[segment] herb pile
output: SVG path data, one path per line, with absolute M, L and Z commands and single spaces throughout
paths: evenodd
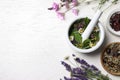
M 107 46 L 103 53 L 102 54 L 101 59 L 103 67 L 104 65 L 105 70 L 106 70 L 110 73 L 116 75 L 120 75 L 120 43 L 118 42 L 114 42 L 116 43 L 113 43 Z
M 71 62 L 68 56 L 67 58 L 66 56 L 65 60 L 67 61 L 63 61 L 61 62 L 62 64 L 70 74 L 70 77 L 68 77 L 64 76 L 64 79 L 65 80 L 111 80 L 109 77 L 101 73 L 101 72 L 96 66 L 88 64 L 85 60 L 79 58 L 74 55 L 73 54 L 73 58 L 75 62 L 75 65 L 74 63 L 70 63 L 73 65 L 69 65 L 69 64 L 65 62 L 69 61 L 67 62 Z M 63 79 L 59 79 L 62 80 L 63 80 Z
M 111 17 L 110 18 L 110 22 L 109 20 L 110 24 L 110 25 L 114 31 L 120 31 L 120 11 L 113 13 Z
M 72 44 L 79 48 L 86 49 L 92 48 L 92 47 L 96 45 L 99 40 L 99 27 L 96 26 L 92 32 L 89 38 L 82 42 L 82 37 L 81 36 L 83 32 L 84 32 L 90 21 L 91 20 L 87 17 L 85 18 L 79 19 L 77 20 L 71 25 L 69 33 L 69 38 Z

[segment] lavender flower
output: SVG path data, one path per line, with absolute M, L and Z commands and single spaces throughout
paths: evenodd
M 81 78 L 75 77 L 70 78 L 64 77 L 64 80 L 89 80 L 81 76 Z
M 90 66 L 86 61 L 82 59 L 81 61 L 80 58 L 76 58 L 75 61 L 76 61 L 82 65 L 85 65 L 86 67 L 90 67 Z
M 81 66 L 77 66 L 73 68 L 73 67 L 70 66 L 70 65 L 63 61 L 61 62 L 63 66 L 64 65 L 66 69 L 66 70 L 70 72 L 70 77 L 64 77 L 64 80 L 112 80 L 107 76 L 103 75 L 96 66 L 88 64 L 86 61 L 77 57 L 73 54 L 71 55 L 73 56 L 75 61 L 79 63 Z M 69 60 L 68 58 L 67 60 Z M 60 80 L 62 80 L 61 78 Z
M 64 80 L 71 80 L 71 78 L 64 77 Z
M 73 57 L 75 57 L 75 54 L 72 54 Z
M 90 66 L 92 70 L 99 71 L 98 68 L 93 65 Z
M 72 78 L 64 77 L 64 80 L 72 80 Z
M 88 68 L 88 67 L 81 65 L 81 67 L 83 70 L 87 70 Z
M 81 68 L 77 67 L 78 68 L 73 68 L 72 72 L 73 74 L 86 75 L 86 71 L 85 73 Z
M 72 71 L 71 66 L 63 61 L 61 61 L 61 64 L 65 66 L 66 70 L 70 72 Z

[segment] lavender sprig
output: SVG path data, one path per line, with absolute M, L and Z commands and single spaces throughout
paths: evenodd
M 88 64 L 84 59 L 81 59 L 77 57 L 74 55 L 73 54 L 74 60 L 74 61 L 78 63 L 79 65 L 80 66 L 71 67 L 71 65 L 70 65 L 64 61 L 61 62 L 64 67 L 65 67 L 68 72 L 70 72 L 70 77 L 64 77 L 64 79 L 63 80 L 95 80 L 93 79 L 98 80 L 111 80 L 109 77 L 101 73 L 101 72 L 96 66 Z M 69 58 L 65 59 L 69 61 Z M 61 80 L 63 79 L 59 79 Z

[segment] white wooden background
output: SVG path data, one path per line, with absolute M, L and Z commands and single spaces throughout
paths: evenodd
M 56 15 L 53 11 L 48 11 L 47 8 L 51 6 L 54 1 L 58 2 L 60 0 L 0 0 L 0 80 L 58 80 L 65 75 L 68 76 L 68 74 L 65 70 L 65 68 L 61 65 L 60 61 L 64 59 L 64 57 L 73 54 L 73 53 L 84 59 L 90 63 L 96 65 L 104 74 L 108 73 L 102 68 L 100 61 L 100 54 L 102 50 L 108 43 L 116 41 L 120 41 L 120 37 L 117 37 L 113 35 L 106 30 L 106 22 L 108 14 L 113 10 L 117 8 L 119 8 L 119 4 L 106 11 L 102 16 L 100 20 L 105 28 L 106 34 L 104 45 L 95 52 L 94 52 L 90 54 L 81 54 L 76 52 L 71 49 L 67 43 L 66 38 L 66 33 L 68 26 L 72 20 L 73 20 L 82 16 L 90 16 L 92 17 L 95 13 L 91 7 L 95 7 L 95 4 L 88 6 L 79 7 L 80 11 L 79 16 L 75 16 L 69 11 L 66 16 L 66 20 L 64 21 L 59 20 Z M 108 74 L 113 80 L 120 80 L 120 77 L 114 76 Z

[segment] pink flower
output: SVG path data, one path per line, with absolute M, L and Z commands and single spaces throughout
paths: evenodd
M 72 0 L 73 6 L 77 6 L 78 5 L 78 1 L 76 0 Z
M 58 11 L 59 9 L 59 4 L 58 4 L 54 2 L 52 6 L 53 10 Z
M 69 8 L 70 7 L 68 2 L 67 3 L 66 1 L 65 6 L 68 10 Z
M 59 19 L 64 20 L 65 19 L 64 16 L 66 14 L 59 12 L 57 12 L 57 15 Z
M 78 15 L 79 10 L 77 9 L 72 9 L 72 11 L 77 17 Z

